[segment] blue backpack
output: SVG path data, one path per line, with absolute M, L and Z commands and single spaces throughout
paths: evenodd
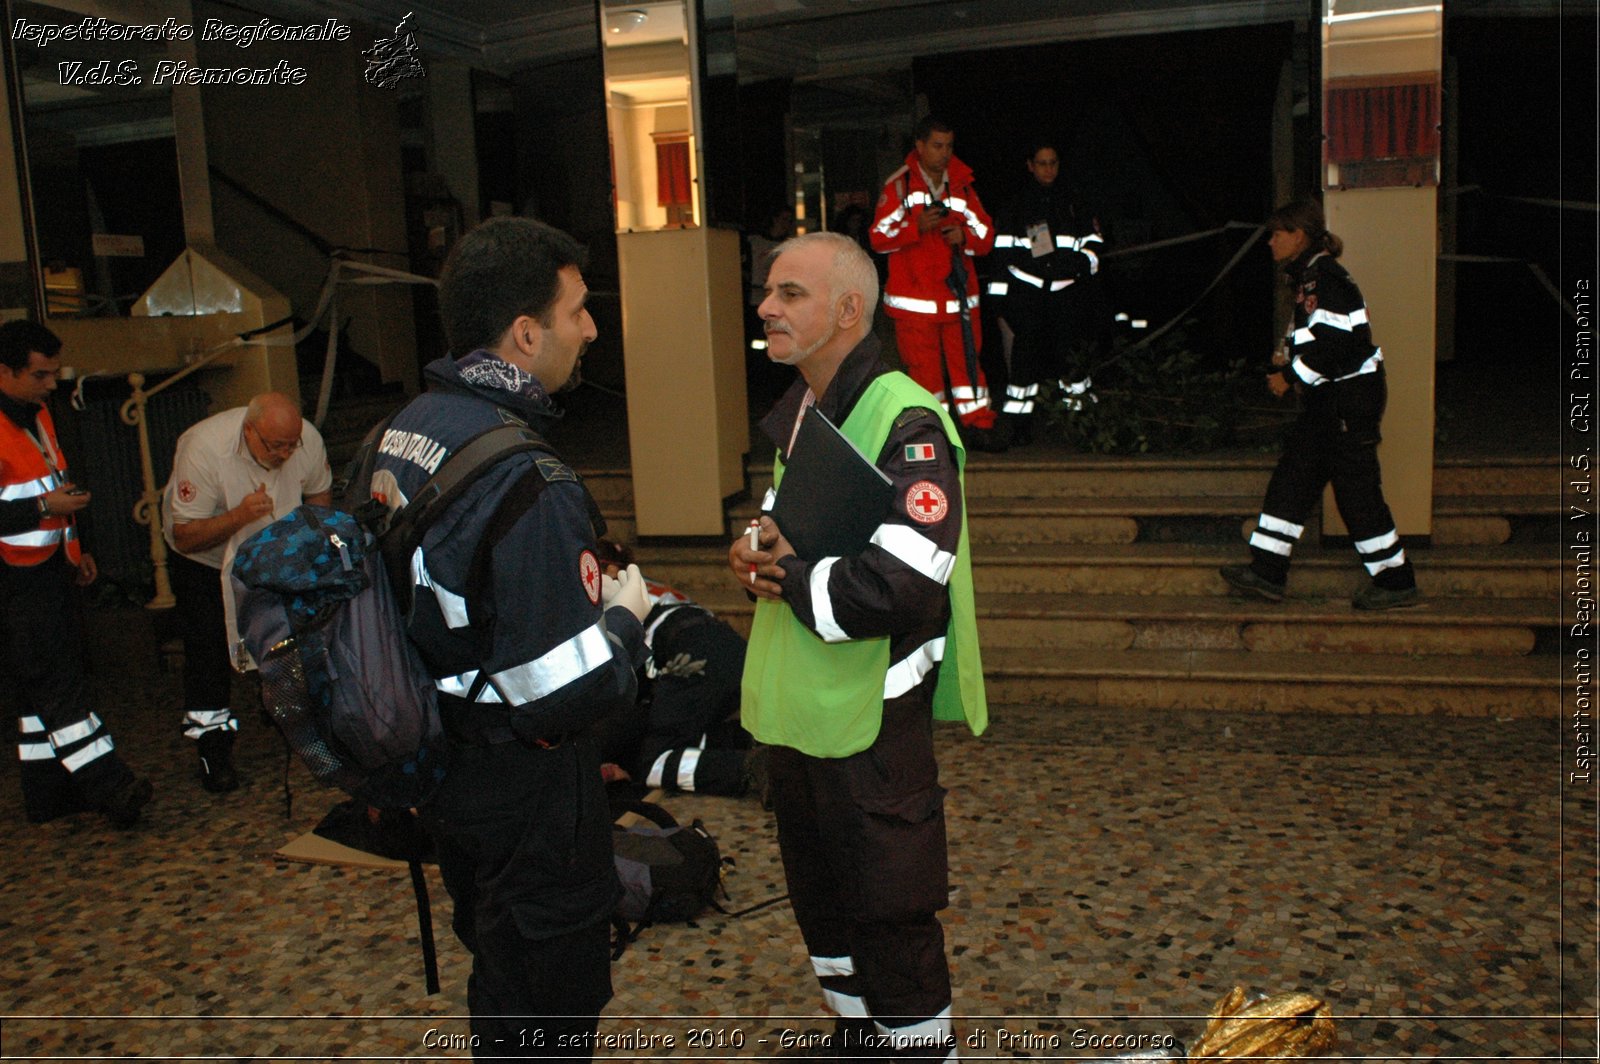
M 260 670 L 264 708 L 315 777 L 378 809 L 406 809 L 425 804 L 446 774 L 445 744 L 433 681 L 406 635 L 404 618 L 410 608 L 410 557 L 432 523 L 487 469 L 513 453 L 550 447 L 526 425 L 502 425 L 473 438 L 441 465 L 409 503 L 395 511 L 370 493 L 377 448 L 393 414 L 370 431 L 352 462 L 339 509 L 303 504 L 240 544 L 232 568 L 240 638 Z
M 347 469 L 339 494 L 342 508 L 302 505 L 240 544 L 231 570 L 240 638 L 259 668 L 264 709 L 315 777 L 380 810 L 410 810 L 427 802 L 446 774 L 446 745 L 433 681 L 406 634 L 405 617 L 410 608 L 410 558 L 429 528 L 481 474 L 506 457 L 526 450 L 552 451 L 540 435 L 524 424 L 504 424 L 476 436 L 450 456 L 406 505 L 395 510 L 371 492 L 379 445 L 395 414 L 391 414 L 369 431 Z M 427 842 L 408 813 L 396 820 L 405 830 L 427 991 L 437 994 L 439 984 L 428 893 L 421 865 Z

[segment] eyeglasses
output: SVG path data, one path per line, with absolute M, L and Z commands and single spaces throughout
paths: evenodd
M 270 454 L 288 457 L 302 446 L 302 438 L 298 437 L 291 441 L 272 441 L 263 436 L 253 424 L 244 426 L 254 434 L 260 446 Z

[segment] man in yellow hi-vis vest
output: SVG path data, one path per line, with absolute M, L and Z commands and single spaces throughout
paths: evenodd
M 892 500 L 868 543 L 850 557 L 800 558 L 768 513 L 759 520 L 758 549 L 743 535 L 729 549 L 732 576 L 758 599 L 743 679 L 742 720 L 757 740 L 771 745 L 770 792 L 791 899 L 826 1004 L 839 1016 L 836 1045 L 840 1055 L 954 1057 L 951 993 L 939 912 L 948 902 L 944 801 L 932 744 L 932 719 L 965 720 L 976 734 L 988 723 L 975 625 L 962 478 L 965 455 L 951 421 L 928 391 L 884 365 L 870 327 L 879 289 L 873 263 L 852 240 L 818 232 L 782 244 L 770 270 L 760 311 L 772 360 L 797 367 L 800 377 L 762 424 L 778 448 L 772 509 L 803 413 L 813 404 L 891 480 Z

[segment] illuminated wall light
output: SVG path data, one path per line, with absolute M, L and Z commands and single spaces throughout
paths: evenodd
M 648 12 L 638 9 L 628 9 L 607 14 L 606 23 L 608 30 L 611 34 L 618 35 L 630 33 L 640 28 L 647 22 L 649 17 Z

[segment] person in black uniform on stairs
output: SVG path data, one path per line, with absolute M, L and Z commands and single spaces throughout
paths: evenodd
M 1382 492 L 1377 450 L 1386 397 L 1382 351 L 1373 343 L 1367 310 L 1360 290 L 1339 262 L 1343 241 L 1328 231 L 1321 207 L 1308 199 L 1280 208 L 1267 221 L 1274 261 L 1282 263 L 1295 290 L 1294 323 L 1284 349 L 1273 360 L 1281 366 L 1266 377 L 1269 389 L 1280 399 L 1293 388 L 1302 394 L 1302 410 L 1286 439 L 1281 457 L 1269 483 L 1256 529 L 1250 538 L 1251 564 L 1222 566 L 1221 575 L 1236 593 L 1276 602 L 1284 598 L 1292 551 L 1324 486 L 1331 482 L 1337 505 L 1371 581 L 1353 596 L 1354 608 L 1372 610 L 1411 606 L 1420 599 L 1415 577 Z
M 1039 141 L 1030 153 L 1026 164 L 1032 180 L 997 218 L 994 256 L 998 269 L 986 288 L 1002 321 L 1014 332 L 1010 375 L 1001 411 L 1010 425 L 1014 444 L 1031 443 L 1035 408 L 1042 388 L 1059 388 L 1067 410 L 1077 410 L 1083 401 L 1077 393 L 1088 385 L 1078 380 L 1110 342 L 1112 317 L 1098 278 L 1104 244 L 1094 212 L 1083 205 L 1065 180 L 1060 179 L 1061 161 L 1057 149 L 1048 141 Z

